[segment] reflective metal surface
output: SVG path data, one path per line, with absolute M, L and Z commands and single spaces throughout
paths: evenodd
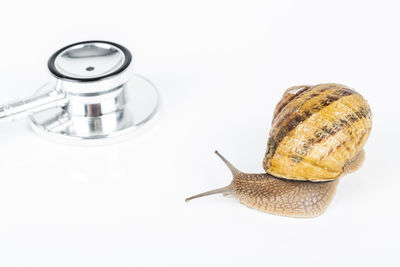
M 117 47 L 113 45 L 96 42 L 85 44 L 78 44 L 68 48 L 57 55 L 54 64 L 57 71 L 66 77 L 70 77 L 73 79 L 83 79 L 103 77 L 120 69 L 126 58 L 122 51 Z
M 117 90 L 104 95 L 86 96 L 78 96 L 70 95 L 69 100 L 67 105 L 63 107 L 57 107 L 33 114 L 31 117 L 31 125 L 34 130 L 48 137 L 62 141 L 78 143 L 87 143 L 91 141 L 107 143 L 109 142 L 102 139 L 123 139 L 127 134 L 133 133 L 156 115 L 159 103 L 157 90 L 152 83 L 140 76 L 134 75 L 129 82 Z M 37 93 L 39 94 L 43 93 L 44 88 Z
M 49 59 L 48 66 L 51 73 L 56 78 L 55 82 L 47 84 L 38 90 L 34 97 L 0 106 L 0 121 L 7 121 L 23 117 L 30 116 L 32 128 L 38 132 L 49 137 L 70 142 L 85 143 L 91 140 L 97 143 L 125 135 L 138 129 L 155 116 L 158 110 L 159 101 L 157 91 L 153 84 L 141 76 L 133 75 L 132 60 L 130 52 L 124 47 L 114 43 L 103 41 L 88 41 L 70 45 L 59 50 Z
M 54 107 L 61 107 L 66 105 L 67 99 L 64 93 L 57 91 L 53 89 L 45 93 L 32 97 L 16 101 L 0 106 L 0 122 L 5 122 L 12 121 L 29 116 L 31 114 Z M 49 87 L 49 83 L 40 88 L 43 89 Z

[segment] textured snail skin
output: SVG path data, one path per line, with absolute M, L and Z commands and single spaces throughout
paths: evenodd
M 243 173 L 234 178 L 232 185 L 232 190 L 234 195 L 242 204 L 269 213 L 283 216 L 298 217 L 316 217 L 323 213 L 328 206 L 334 196 L 339 179 L 331 182 L 323 182 L 317 183 L 309 182 L 278 179 L 268 174 L 245 174 Z
M 215 153 L 221 158 L 228 167 L 232 173 L 233 177 L 231 184 L 225 187 L 213 190 L 187 198 L 187 202 L 193 199 L 213 194 L 222 193 L 225 195 L 233 195 L 243 204 L 249 207 L 273 214 L 282 216 L 308 218 L 318 216 L 322 214 L 328 206 L 334 196 L 339 180 L 324 182 L 315 182 L 281 179 L 265 173 L 261 174 L 250 174 L 244 173 L 235 168 L 232 164 L 216 151 Z M 355 158 L 347 163 L 344 168 L 344 174 L 356 171 L 361 166 L 364 159 L 364 151 L 361 151 Z
M 247 174 L 239 172 L 235 175 L 231 185 L 232 191 L 235 196 L 241 203 L 253 208 L 269 213 L 283 216 L 298 217 L 315 217 L 320 215 L 326 210 L 334 195 L 340 179 L 327 182 L 318 182 L 300 181 L 283 179 L 279 179 L 268 174 Z M 361 166 L 364 159 L 364 151 L 361 151 L 353 160 L 348 162 L 344 168 L 344 174 L 356 171 Z
M 340 177 L 356 170 L 361 166 L 365 156 L 363 147 L 371 131 L 372 119 L 370 108 L 366 100 L 359 94 L 345 86 L 337 84 L 322 84 L 314 86 L 296 86 L 288 89 L 276 107 L 269 138 L 267 151 L 263 163 L 266 174 L 247 174 L 236 169 L 233 165 L 217 152 L 216 153 L 230 169 L 233 175 L 233 181 L 227 186 L 190 197 L 186 201 L 196 198 L 219 193 L 234 195 L 241 203 L 253 208 L 266 212 L 278 215 L 294 217 L 313 217 L 321 215 L 329 205 L 335 193 Z

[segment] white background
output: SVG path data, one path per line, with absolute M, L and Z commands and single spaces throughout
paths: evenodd
M 162 114 L 156 124 L 143 135 L 120 144 L 98 147 L 74 147 L 51 142 L 38 136 L 30 130 L 26 120 L 0 125 L 0 266 L 317 266 L 399 266 L 400 229 L 399 128 L 400 5 L 398 1 L 246 1 L 188 0 L 158 1 L 154 0 L 120 1 L 36 1 L 3 1 L 0 5 L 0 103 L 31 95 L 49 77 L 46 68 L 47 59 L 55 50 L 74 42 L 93 39 L 105 39 L 123 44 L 133 51 L 137 72 L 151 79 L 159 88 L 163 101 Z M 373 131 L 366 146 L 367 157 L 364 166 L 356 173 L 345 177 L 340 183 L 335 197 L 325 214 L 315 219 L 295 219 L 271 215 L 247 208 L 233 198 L 217 195 L 185 203 L 186 196 L 229 184 L 231 177 L 229 171 L 212 152 L 217 149 L 243 171 L 260 172 L 273 110 L 283 91 L 292 85 L 321 83 L 336 82 L 353 87 L 368 99 L 374 115 Z

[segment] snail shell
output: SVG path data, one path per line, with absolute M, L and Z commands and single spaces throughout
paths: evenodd
M 334 180 L 341 176 L 347 163 L 360 153 L 371 131 L 372 121 L 370 108 L 366 100 L 358 93 L 343 85 L 331 83 L 312 86 L 299 86 L 288 88 L 276 107 L 269 138 L 267 150 L 263 163 L 263 167 L 267 173 L 274 176 L 291 180 L 325 181 Z

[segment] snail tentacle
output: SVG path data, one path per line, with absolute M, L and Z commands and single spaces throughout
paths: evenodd
M 187 202 L 193 199 L 210 195 L 222 193 L 224 196 L 229 195 L 233 193 L 233 189 L 231 183 L 230 185 L 220 188 L 209 191 L 199 194 L 193 196 L 186 199 L 184 200 Z M 232 174 L 234 178 L 243 173 L 240 171 L 235 167 L 224 157 L 217 151 L 215 151 L 215 153 L 225 164 L 228 167 Z
M 185 199 L 186 202 L 188 202 L 193 199 L 202 197 L 215 194 L 224 193 L 231 193 L 232 191 L 232 189 L 230 185 L 220 188 L 209 191 L 199 194 L 195 195 Z

